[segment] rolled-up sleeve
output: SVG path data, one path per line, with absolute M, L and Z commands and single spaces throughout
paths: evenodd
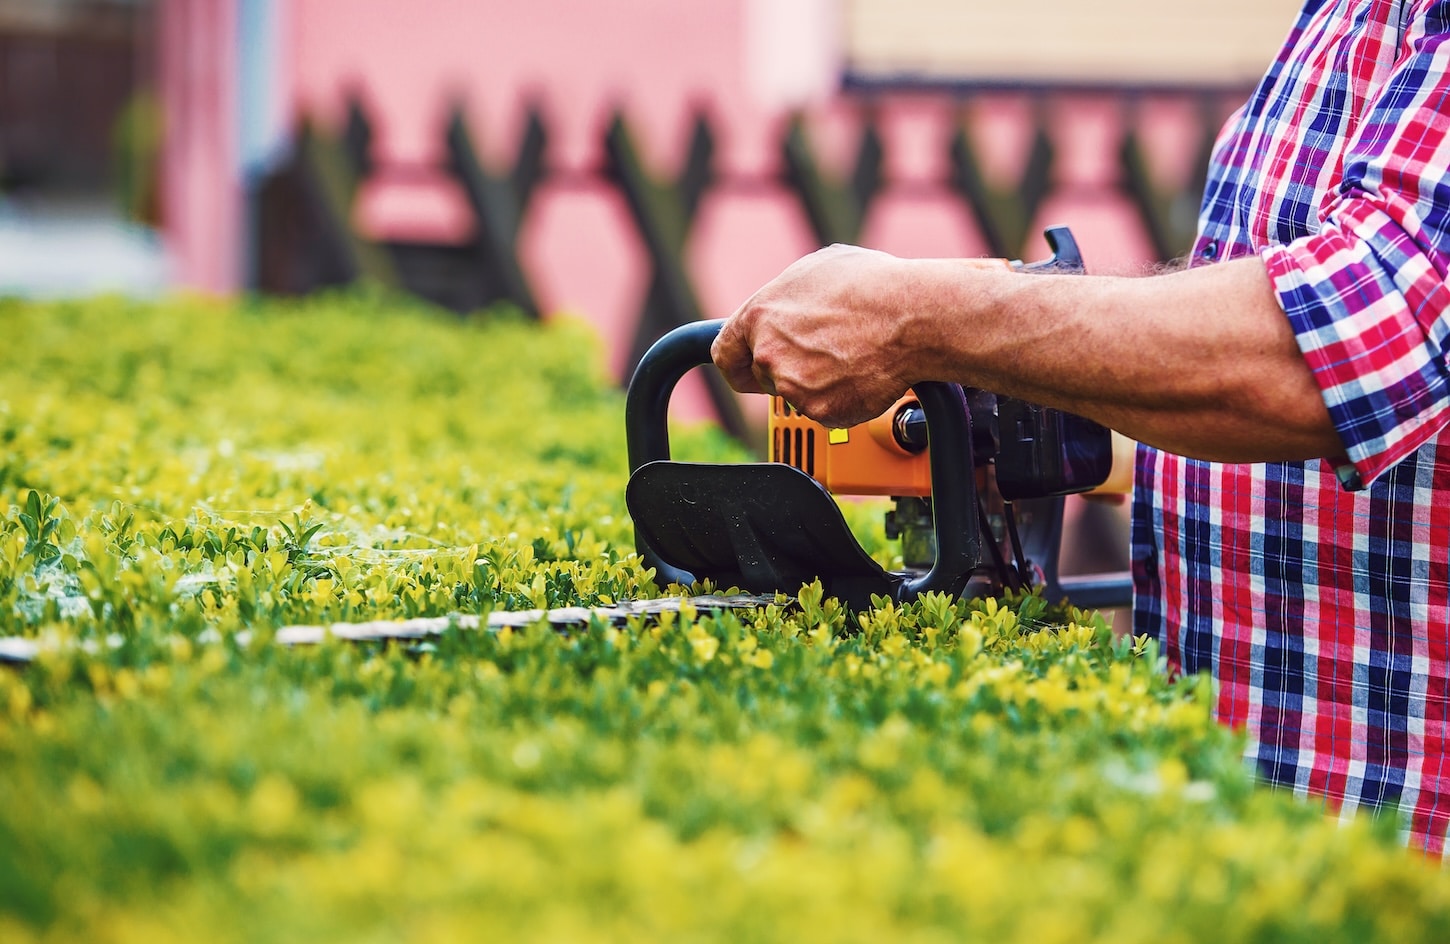
M 1445 283 L 1450 251 L 1450 35 L 1425 29 L 1447 25 L 1421 20 L 1408 31 L 1406 51 L 1347 146 L 1337 196 L 1324 207 L 1317 233 L 1260 251 L 1274 287 L 1343 442 L 1347 455 L 1331 459 L 1345 488 L 1363 488 L 1450 424 L 1450 378 L 1445 353 L 1450 341 L 1450 292 Z M 1430 8 L 1443 14 L 1442 3 Z

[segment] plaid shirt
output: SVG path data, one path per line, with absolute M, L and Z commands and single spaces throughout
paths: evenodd
M 1203 205 L 1194 263 L 1259 254 L 1345 445 L 1347 456 L 1306 463 L 1230 465 L 1193 461 L 1141 448 L 1134 514 L 1135 631 L 1160 637 L 1172 669 L 1213 673 L 1219 719 L 1247 731 L 1247 758 L 1261 778 L 1305 796 L 1323 797 L 1344 818 L 1367 806 L 1398 817 L 1408 841 L 1444 855 L 1450 808 L 1450 385 L 1450 287 L 1450 3 L 1421 0 L 1308 0 L 1277 60 L 1245 106 L 1230 120 L 1217 146 Z

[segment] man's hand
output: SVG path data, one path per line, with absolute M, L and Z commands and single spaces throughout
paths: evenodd
M 739 392 L 778 395 L 806 415 L 830 427 L 845 427 L 872 419 L 885 411 L 913 383 L 924 378 L 914 375 L 901 331 L 903 313 L 909 310 L 911 292 L 908 263 L 886 253 L 836 244 L 800 259 L 747 300 L 724 325 L 713 347 L 711 356 L 732 387 Z

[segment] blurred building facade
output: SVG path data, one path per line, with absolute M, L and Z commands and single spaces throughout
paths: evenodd
M 224 292 L 246 287 L 255 274 L 255 248 L 248 245 L 249 196 L 287 149 L 304 116 L 340 132 L 350 97 L 364 104 L 372 122 L 371 164 L 352 211 L 358 232 L 372 238 L 463 239 L 472 225 L 455 183 L 443 171 L 443 132 L 451 107 L 462 103 L 484 163 L 504 167 L 516 153 L 527 107 L 537 106 L 548 119 L 547 167 L 518 236 L 518 255 L 545 312 L 581 312 L 608 338 L 624 338 L 647 289 L 648 259 L 618 192 L 600 179 L 605 126 L 617 109 L 627 115 L 648 165 L 667 177 L 686 159 L 692 113 L 704 108 L 716 129 L 714 179 L 691 227 L 685 258 L 706 314 L 721 316 L 785 264 L 817 244 L 796 196 L 781 182 L 780 134 L 789 115 L 803 113 L 821 161 L 841 174 L 848 173 L 865 113 L 880 126 L 884 175 L 858 241 L 909 255 L 981 254 L 989 248 L 978 227 L 949 192 L 949 136 L 966 119 L 989 174 L 1009 184 L 1020 171 L 1036 124 L 1050 127 L 1057 147 L 1050 194 L 1035 207 L 1033 225 L 1062 221 L 1074 226 L 1094 269 L 1123 270 L 1153 259 L 1156 247 L 1122 192 L 1116 153 L 1128 98 L 1159 175 L 1171 183 L 1189 173 L 1205 118 L 1189 90 L 1225 90 L 1223 113 L 1263 66 L 1292 21 L 1294 0 L 1228 0 L 1191 16 L 1134 0 L 1085 5 L 1058 0 L 1037 4 L 1027 18 L 1005 4 L 935 0 L 614 0 L 608 3 L 547 0 L 518 4 L 441 0 L 158 0 L 160 85 L 166 120 L 162 204 L 177 280 L 188 287 Z M 624 342 L 610 342 L 615 365 L 622 366 Z
M 54 0 L 0 0 L 0 191 L 97 193 L 120 184 L 115 178 L 120 126 L 133 93 L 146 82 L 149 25 L 142 5 L 108 0 L 58 2 Z

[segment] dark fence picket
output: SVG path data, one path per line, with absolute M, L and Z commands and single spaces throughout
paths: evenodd
M 540 310 L 517 256 L 517 239 L 529 197 L 543 177 L 543 162 L 547 140 L 538 112 L 531 112 L 518 158 L 507 175 L 496 175 L 485 170 L 480 161 L 461 107 L 455 109 L 448 125 L 446 137 L 450 168 L 462 186 L 475 218 L 475 230 L 472 249 L 476 258 L 476 275 L 488 284 L 483 296 L 489 300 L 510 302 L 530 317 L 539 318 Z
M 1052 173 L 1057 151 L 1048 132 L 1044 98 L 1038 97 L 1034 103 L 1032 142 L 1020 176 L 1014 184 L 1006 187 L 990 182 L 977 151 L 964 109 L 950 140 L 950 161 L 953 189 L 964 199 L 973 215 L 974 221 L 993 256 L 1016 259 L 1021 256 L 1039 207 L 1052 188 Z
M 360 180 L 368 178 L 377 169 L 372 155 L 373 133 L 370 119 L 359 95 L 353 94 L 348 97 L 346 117 L 341 142 L 356 177 Z
M 300 294 L 327 287 L 356 283 L 374 284 L 394 291 L 403 288 L 395 260 L 389 249 L 366 238 L 352 225 L 352 215 L 360 183 L 371 166 L 369 154 L 371 133 L 360 103 L 352 101 L 344 135 L 338 139 L 312 119 L 304 117 L 297 129 L 289 157 L 257 187 L 253 195 L 254 243 L 252 250 L 254 287 L 266 293 Z
M 820 245 L 858 242 L 872 199 L 880 192 L 883 182 L 884 148 L 874 115 L 869 109 L 864 118 L 853 169 L 848 180 L 843 182 L 833 180 L 820 168 L 808 139 L 803 116 L 795 115 L 788 124 L 781 145 L 783 181 L 798 197 L 805 215 Z
M 517 156 L 509 178 L 517 209 L 517 219 L 521 222 L 526 216 L 533 196 L 538 186 L 547 176 L 546 158 L 548 139 L 547 129 L 540 106 L 534 103 L 526 110 L 525 125 Z M 517 235 L 518 229 L 516 225 L 513 235 Z
M 1180 187 L 1163 186 L 1158 180 L 1142 142 L 1139 130 L 1142 124 L 1137 101 L 1130 96 L 1124 103 L 1125 114 L 1124 129 L 1118 156 L 1121 175 L 1120 188 L 1136 208 L 1159 261 L 1166 262 L 1178 258 L 1190 249 L 1196 234 L 1199 204 L 1219 123 L 1219 94 L 1206 92 L 1197 97 L 1200 133 L 1193 169 Z
M 311 122 L 304 122 L 297 139 L 297 171 L 320 246 L 320 252 L 316 260 L 322 270 L 315 277 L 324 284 L 367 283 L 393 289 L 402 287 L 397 270 L 388 251 L 360 234 L 350 221 L 360 181 L 353 159 L 345 145 Z
M 650 345 L 674 327 L 701 320 L 701 309 L 687 272 L 685 251 L 688 234 L 703 196 L 713 180 L 714 133 L 706 116 L 696 114 L 690 146 L 682 169 L 674 181 L 656 179 L 646 169 L 623 116 L 616 113 L 605 134 L 604 146 L 609 172 L 625 198 L 642 243 L 650 259 L 652 272 L 648 292 L 638 317 L 627 373 L 631 372 Z M 746 442 L 755 438 L 737 399 L 718 372 L 708 370 L 702 374 L 721 425 L 732 435 Z

